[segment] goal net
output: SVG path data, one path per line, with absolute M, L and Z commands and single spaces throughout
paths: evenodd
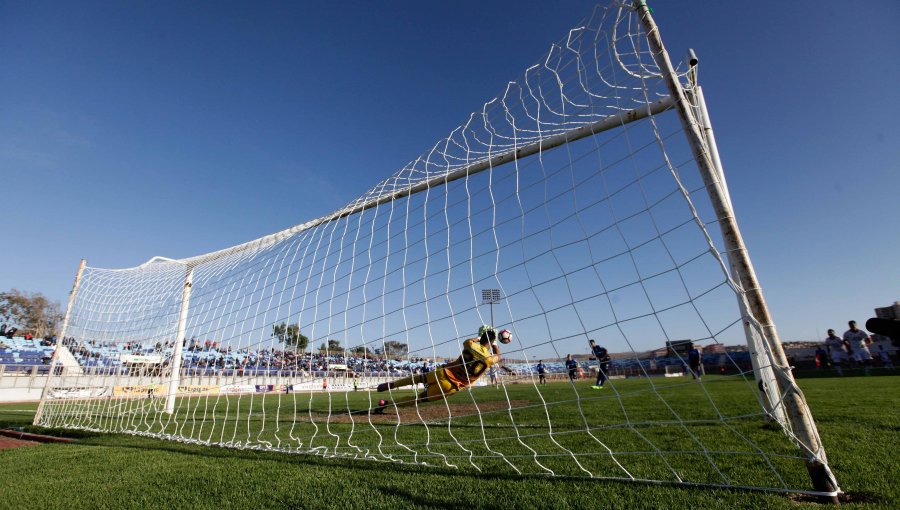
M 64 328 L 35 423 L 44 426 L 143 435 L 198 444 L 438 466 L 474 471 L 556 475 L 788 490 L 810 489 L 806 468 L 828 471 L 825 455 L 789 370 L 774 348 L 778 338 L 738 271 L 752 270 L 733 257 L 733 217 L 720 214 L 712 191 L 727 194 L 690 63 L 668 69 L 668 57 L 647 33 L 653 21 L 640 3 L 599 8 L 448 135 L 354 201 L 328 215 L 221 251 L 178 260 L 157 257 L 129 270 L 81 266 L 69 303 Z M 717 372 L 701 378 L 664 376 L 675 371 L 688 373 L 690 353 L 664 352 L 667 344 L 687 340 L 716 362 Z M 502 359 L 492 365 L 472 352 L 482 324 L 511 333 L 511 343 L 496 343 Z M 608 361 L 591 354 L 590 339 L 611 353 Z M 401 380 L 409 384 L 385 389 L 384 383 Z

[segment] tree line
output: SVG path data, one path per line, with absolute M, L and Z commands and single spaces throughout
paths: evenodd
M 56 335 L 64 317 L 60 309 L 59 303 L 52 301 L 41 293 L 32 293 L 13 288 L 9 291 L 0 293 L 0 321 L 10 327 L 18 327 L 18 335 L 32 334 L 36 338 L 47 338 Z
M 288 349 L 296 351 L 305 351 L 310 343 L 310 339 L 301 333 L 298 324 L 287 324 L 283 322 L 274 325 L 272 335 Z M 335 339 L 328 339 L 319 346 L 319 352 L 341 352 L 345 350 L 352 354 L 360 356 L 372 355 L 375 351 L 363 345 L 356 346 L 345 349 L 341 346 L 340 341 Z M 409 347 L 405 343 L 391 340 L 383 343 L 383 354 L 387 357 L 400 357 L 406 355 Z

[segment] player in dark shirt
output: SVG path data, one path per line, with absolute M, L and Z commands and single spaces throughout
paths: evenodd
M 578 366 L 578 362 L 572 358 L 571 354 L 568 354 L 565 362 L 565 366 L 568 372 L 568 377 L 569 375 L 570 380 L 574 381 L 577 376 Z
M 702 374 L 700 365 L 701 363 L 701 355 L 699 349 L 695 346 L 692 345 L 691 349 L 688 352 L 688 357 L 689 367 L 691 371 L 691 374 L 694 379 L 700 379 Z
M 595 340 L 589 340 L 589 344 L 592 350 L 593 355 L 597 360 L 599 365 L 597 381 L 592 387 L 594 389 L 603 389 L 605 383 L 607 379 L 607 374 L 609 370 L 611 359 L 606 348 L 603 347 L 596 344 Z
M 540 384 L 546 384 L 546 368 L 544 364 L 543 365 L 543 360 L 540 360 L 536 367 L 537 372 L 539 376 L 539 380 Z

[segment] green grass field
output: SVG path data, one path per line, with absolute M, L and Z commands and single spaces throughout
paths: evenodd
M 442 402 L 404 411 L 401 416 L 373 419 L 337 414 L 335 410 L 367 408 L 370 394 L 305 394 L 181 399 L 174 420 L 161 423 L 142 411 L 153 402 L 133 401 L 131 409 L 95 407 L 80 410 L 81 424 L 134 432 L 175 433 L 201 441 L 255 446 L 268 444 L 290 450 L 317 448 L 328 457 L 336 452 L 381 460 L 326 458 L 322 456 L 232 449 L 138 437 L 66 430 L 55 433 L 81 438 L 79 443 L 0 450 L 0 508 L 421 508 L 791 508 L 816 505 L 797 495 L 588 479 L 586 471 L 596 477 L 657 479 L 799 488 L 809 487 L 802 461 L 781 432 L 763 424 L 750 388 L 742 379 L 708 377 L 702 387 L 681 378 L 615 381 L 615 390 L 591 391 L 587 383 L 546 385 L 539 395 L 531 385 L 510 385 L 506 391 L 488 387 L 450 398 L 452 420 Z M 852 508 L 893 508 L 900 497 L 896 482 L 900 467 L 895 445 L 900 422 L 900 376 L 800 380 L 811 405 L 832 466 Z M 29 426 L 36 404 L 0 405 L 0 426 Z M 386 459 L 413 459 L 434 467 L 391 462 Z M 497 453 L 509 459 L 525 476 L 518 475 Z M 547 477 L 545 467 L 562 476 Z M 481 419 L 473 412 L 476 404 L 482 409 Z M 515 422 L 520 436 L 510 433 Z

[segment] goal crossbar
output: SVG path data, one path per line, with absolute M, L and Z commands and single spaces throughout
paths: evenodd
M 193 266 L 240 253 L 247 250 L 255 250 L 270 245 L 303 231 L 436 187 L 551 149 L 667 111 L 675 105 L 673 96 L 667 96 L 643 106 L 608 116 L 598 121 L 584 125 L 490 157 L 476 161 L 438 176 L 427 179 L 394 192 L 380 195 L 360 203 L 355 203 L 329 214 L 251 241 L 210 253 L 178 260 L 157 256 L 150 259 L 144 266 L 159 261 L 180 263 Z

